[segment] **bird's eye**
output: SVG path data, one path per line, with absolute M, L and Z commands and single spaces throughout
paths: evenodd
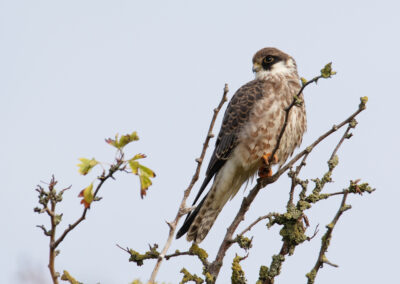
M 264 58 L 264 63 L 268 63 L 268 64 L 273 62 L 274 61 L 274 57 L 270 56 L 268 56 Z

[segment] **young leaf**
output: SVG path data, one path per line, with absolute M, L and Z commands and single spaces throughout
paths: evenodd
M 80 174 L 85 175 L 95 166 L 98 164 L 98 160 L 97 162 L 93 157 L 91 160 L 84 158 L 80 158 L 81 163 L 77 165 L 79 168 L 79 170 L 78 170 Z
M 142 199 L 146 194 L 147 189 L 153 184 L 148 176 L 141 173 L 139 176 L 141 186 L 141 190 L 140 194 Z
M 135 141 L 139 140 L 139 136 L 138 136 L 136 131 L 135 131 L 131 133 L 130 136 L 131 141 Z
M 140 154 L 136 154 L 131 160 L 136 160 L 148 157 L 144 154 L 138 153 Z
M 122 148 L 128 144 L 133 141 L 135 141 L 139 140 L 139 138 L 137 134 L 137 132 L 132 132 L 134 133 L 124 135 L 122 136 L 121 137 L 118 142 L 118 148 Z
M 106 143 L 107 143 L 117 148 L 118 148 L 118 143 L 117 145 L 118 138 L 118 134 L 116 134 L 115 137 L 115 139 L 113 139 L 109 138 L 105 139 Z
M 130 134 L 122 135 L 119 139 L 118 136 L 120 135 L 116 134 L 115 137 L 115 139 L 110 139 L 112 138 L 105 139 L 106 143 L 107 143 L 119 149 L 123 148 L 125 146 L 130 143 L 130 142 L 139 140 L 139 136 L 138 136 L 136 131 Z
M 78 197 L 83 197 L 82 201 L 81 199 L 81 204 L 84 204 L 85 208 L 90 208 L 90 204 L 92 203 L 94 197 L 93 190 L 93 184 L 92 182 L 89 186 L 84 189 L 79 193 Z
M 142 173 L 147 176 L 153 178 L 156 176 L 154 172 L 150 169 L 144 166 L 139 164 L 139 167 Z
M 331 62 L 327 64 L 326 64 L 322 70 L 321 68 L 321 74 L 323 78 L 327 78 L 331 77 L 331 76 L 336 74 L 336 72 L 332 70 L 332 62 Z
M 138 173 L 139 162 L 132 160 L 130 160 L 129 163 L 129 165 L 132 171 L 132 173 L 137 175 Z
M 141 186 L 141 198 L 143 198 L 146 194 L 147 189 L 152 185 L 150 178 L 154 178 L 156 176 L 154 172 L 150 169 L 144 166 L 139 164 L 138 166 L 140 170 L 139 175 L 140 182 Z

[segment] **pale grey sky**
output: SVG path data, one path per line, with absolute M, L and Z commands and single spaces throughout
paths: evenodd
M 347 186 L 350 179 L 360 178 L 378 189 L 372 196 L 350 196 L 348 201 L 353 207 L 338 223 L 327 257 L 340 268 L 325 266 L 318 275 L 317 283 L 393 283 L 398 277 L 398 204 L 400 196 L 397 186 L 399 148 L 398 89 L 400 6 L 397 1 L 113 1 L 1 1 L 0 6 L 0 107 L 2 203 L 0 207 L 0 283 L 25 283 L 17 275 L 31 269 L 50 283 L 47 267 L 47 239 L 35 225 L 47 223 L 46 217 L 32 213 L 37 201 L 35 185 L 55 174 L 60 186 L 72 185 L 60 209 L 64 212 L 64 226 L 77 218 L 82 209 L 77 194 L 97 176 L 79 176 L 76 165 L 80 157 L 94 157 L 105 162 L 112 160 L 114 150 L 104 142 L 104 138 L 137 130 L 142 140 L 127 149 L 129 153 L 143 152 L 149 156 L 144 162 L 159 174 L 144 201 L 139 198 L 138 180 L 134 176 L 120 175 L 101 190 L 103 200 L 92 207 L 85 222 L 65 239 L 55 266 L 59 272 L 65 269 L 85 283 L 127 283 L 137 277 L 147 281 L 155 261 L 147 261 L 141 268 L 128 261 L 128 256 L 114 245 L 128 246 L 142 252 L 152 243 L 164 244 L 168 230 L 165 221 L 174 217 L 183 192 L 192 176 L 213 109 L 219 101 L 224 83 L 230 84 L 230 98 L 236 89 L 253 78 L 250 58 L 260 47 L 275 46 L 296 58 L 300 75 L 309 78 L 317 74 L 324 64 L 331 61 L 338 74 L 334 78 L 309 87 L 305 93 L 309 124 L 302 146 L 307 145 L 323 132 L 355 110 L 361 96 L 369 96 L 368 110 L 360 115 L 354 137 L 345 143 L 339 153 L 340 163 L 333 176 L 335 182 L 327 187 L 326 191 L 337 191 Z M 319 224 L 321 231 L 314 240 L 297 248 L 294 256 L 287 257 L 276 283 L 306 283 L 305 275 L 315 263 L 324 227 L 333 217 L 340 202 L 339 198 L 319 203 L 308 214 L 312 226 Z M 278 252 L 280 244 L 279 227 L 268 230 L 261 224 L 250 233 L 256 237 L 249 258 L 242 263 L 250 284 L 256 281 L 260 265 L 270 265 L 271 255 Z M 245 224 L 268 212 L 284 210 L 288 194 L 288 179 L 284 178 L 261 193 L 247 215 Z M 202 246 L 213 256 L 246 191 L 240 191 L 233 201 L 228 203 Z M 157 280 L 175 283 L 181 278 L 180 269 L 184 266 L 194 273 L 201 274 L 200 262 L 191 257 L 183 257 L 163 263 Z M 326 170 L 326 161 L 339 134 L 327 140 L 311 157 L 302 177 L 315 178 Z M 229 251 L 218 283 L 230 283 L 230 264 L 235 252 L 244 255 L 243 251 L 234 247 Z M 187 249 L 189 245 L 183 238 L 173 243 L 170 251 Z

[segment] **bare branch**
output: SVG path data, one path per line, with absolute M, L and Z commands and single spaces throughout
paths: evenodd
M 348 123 L 347 119 L 337 127 L 333 128 L 319 138 L 312 144 L 296 156 L 276 173 L 270 177 L 261 178 L 257 180 L 257 183 L 250 192 L 243 200 L 240 208 L 234 220 L 228 228 L 222 243 L 215 259 L 210 266 L 210 273 L 216 278 L 222 265 L 222 262 L 226 252 L 232 244 L 232 237 L 240 222 L 244 220 L 244 216 L 248 209 L 260 190 L 269 184 L 274 182 L 286 171 L 290 168 L 301 158 L 313 150 L 312 149 L 328 136 L 344 125 Z M 321 69 L 321 75 L 305 83 L 303 81 L 303 85 L 297 94 L 293 99 L 292 103 L 285 109 L 285 119 L 282 128 L 278 137 L 276 145 L 269 158 L 269 164 L 272 164 L 275 153 L 278 151 L 282 137 L 287 127 L 290 110 L 296 105 L 303 102 L 299 102 L 299 98 L 305 87 L 312 83 L 317 81 L 322 78 L 328 78 L 327 74 L 323 74 Z M 362 109 L 360 104 L 359 110 L 349 118 L 352 119 L 365 108 L 365 102 Z M 331 72 L 332 76 L 335 72 Z
M 314 267 L 306 276 L 308 279 L 308 284 L 313 284 L 316 276 L 319 270 L 323 265 L 325 263 L 335 267 L 339 267 L 338 266 L 329 262 L 325 255 L 329 246 L 332 235 L 333 230 L 336 224 L 341 216 L 345 211 L 350 209 L 351 207 L 350 205 L 346 205 L 346 201 L 349 191 L 344 191 L 343 196 L 340 207 L 331 223 L 327 225 L 327 230 L 322 238 L 322 242 L 321 247 L 317 261 Z
M 281 142 L 281 140 L 286 129 L 288 123 L 288 119 L 290 111 L 295 105 L 303 103 L 304 102 L 299 102 L 299 98 L 305 88 L 306 87 L 310 84 L 316 82 L 320 79 L 325 77 L 322 75 L 316 77 L 302 85 L 302 86 L 290 105 L 285 109 L 285 116 L 284 123 L 279 134 L 276 145 L 269 158 L 269 163 L 267 164 L 272 164 L 272 162 L 274 158 L 274 156 L 278 150 Z
M 253 222 L 245 229 L 238 235 L 241 236 L 242 236 L 247 232 L 251 230 L 253 226 L 254 226 L 261 221 L 267 219 L 269 219 L 274 216 L 278 214 L 276 213 L 270 213 L 264 216 L 261 216 L 259 217 Z
M 219 249 L 215 259 L 211 264 L 209 270 L 212 275 L 216 279 L 222 266 L 224 257 L 227 251 L 234 241 L 232 237 L 239 224 L 244 220 L 244 217 L 250 206 L 261 189 L 277 180 L 282 174 L 293 166 L 298 160 L 307 155 L 322 141 L 327 137 L 345 125 L 349 124 L 361 112 L 366 108 L 367 97 L 362 97 L 358 110 L 351 115 L 337 126 L 334 126 L 293 158 L 284 166 L 278 170 L 275 174 L 270 177 L 258 178 L 257 183 L 249 193 L 243 200 L 239 210 L 231 224 L 228 228 L 223 241 Z M 295 104 L 302 91 L 307 84 L 305 84 L 299 92 L 297 96 L 295 96 L 291 106 L 286 109 L 287 113 L 286 112 L 285 121 L 281 133 L 282 134 L 285 130 L 290 110 Z M 273 156 L 279 147 L 279 143 L 278 142 L 269 159 L 272 163 Z M 286 252 L 288 248 L 282 247 L 281 252 Z M 302 167 L 300 165 L 299 172 Z M 323 78 L 319 76 L 318 78 Z
M 219 112 L 224 104 L 227 100 L 227 94 L 229 91 L 228 86 L 226 83 L 223 92 L 222 98 L 218 106 L 214 110 L 214 112 L 205 141 L 204 140 L 203 146 L 200 157 L 196 159 L 197 165 L 196 169 L 188 188 L 184 191 L 184 195 L 179 207 L 179 209 L 174 220 L 168 223 L 169 228 L 169 232 L 167 240 L 160 255 L 149 279 L 148 283 L 154 283 L 159 269 L 162 262 L 163 258 L 165 258 L 168 250 L 171 245 L 174 238 L 177 225 L 181 217 L 188 212 L 186 205 L 186 201 L 194 185 L 197 181 L 199 177 L 200 171 L 209 143 L 210 139 L 215 136 L 212 133 L 215 122 Z
M 104 174 L 98 178 L 100 181 L 95 190 L 93 196 L 94 200 L 96 198 L 98 193 L 105 181 L 109 179 L 109 178 L 113 178 L 114 173 L 118 171 L 122 165 L 123 164 L 123 160 L 121 159 L 117 161 L 116 165 L 112 165 L 109 170 L 108 174 L 105 177 Z M 51 247 L 57 248 L 58 246 L 64 239 L 68 234 L 71 231 L 84 220 L 85 220 L 87 212 L 89 208 L 85 208 L 80 218 L 75 221 L 74 223 L 69 225 L 67 229 L 65 229 L 61 236 L 56 240 L 54 242 Z

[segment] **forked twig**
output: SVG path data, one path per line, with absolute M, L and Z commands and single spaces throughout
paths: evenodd
M 167 240 L 163 248 L 155 266 L 153 270 L 150 278 L 148 283 L 154 283 L 159 269 L 162 262 L 165 257 L 172 242 L 174 238 L 177 225 L 181 217 L 187 213 L 188 209 L 186 206 L 186 201 L 194 185 L 197 181 L 199 177 L 200 171 L 209 143 L 210 139 L 214 136 L 212 133 L 215 122 L 219 112 L 224 104 L 227 100 L 227 94 L 229 91 L 228 86 L 226 83 L 225 85 L 220 103 L 214 110 L 214 112 L 209 128 L 206 138 L 204 142 L 200 157 L 196 159 L 197 165 L 196 169 L 188 188 L 184 191 L 184 195 L 179 207 L 179 209 L 174 220 L 167 223 L 169 227 L 169 232 Z

